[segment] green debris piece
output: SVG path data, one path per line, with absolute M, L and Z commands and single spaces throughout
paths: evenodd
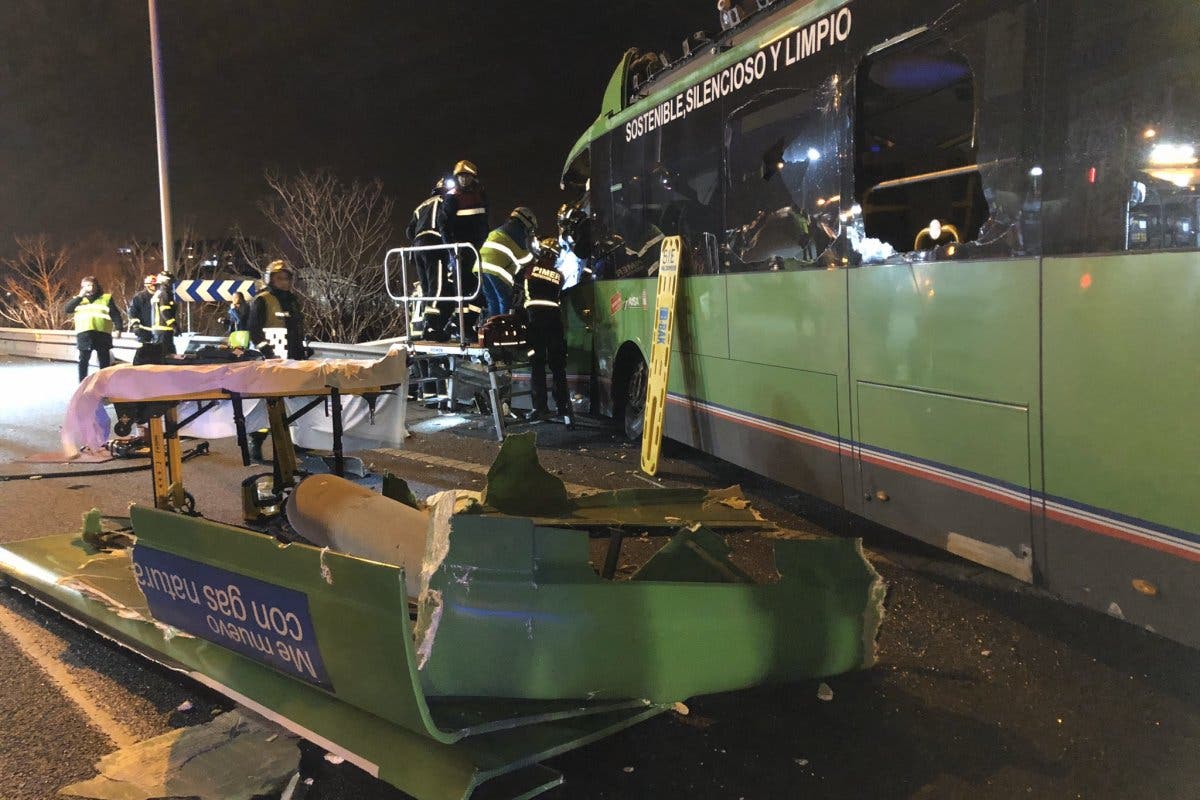
M 752 579 L 727 557 L 731 549 L 723 538 L 711 530 L 700 526 L 682 531 L 676 535 L 630 577 L 632 581 L 664 581 L 750 583 Z
M 102 532 L 101 511 L 95 507 L 83 514 L 82 538 L 90 543 L 97 539 Z
M 424 509 L 405 480 L 389 472 L 384 475 L 381 493 L 386 497 L 419 510 Z
M 83 515 L 83 525 L 80 537 L 91 553 L 133 547 L 134 540 L 130 533 L 129 520 L 122 519 L 126 524 L 117 526 L 110 524 L 106 529 L 104 519 L 98 509 L 93 508 Z
M 538 461 L 535 433 L 507 435 L 487 476 L 487 483 L 482 495 L 483 504 L 502 513 L 515 516 L 565 514 L 570 512 L 572 506 L 563 481 L 545 470 Z
M 250 800 L 255 796 L 277 793 L 298 768 L 300 754 L 295 737 L 234 710 L 219 716 L 205 724 L 176 730 L 130 746 L 103 757 L 96 765 L 99 775 L 93 779 L 73 784 L 60 790 L 61 795 L 99 800 L 147 800 L 151 798 L 184 797 L 206 800 Z

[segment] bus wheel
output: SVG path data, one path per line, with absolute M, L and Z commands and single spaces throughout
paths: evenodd
M 633 368 L 625 386 L 625 395 L 623 405 L 623 424 L 625 436 L 631 441 L 641 440 L 644 423 L 648 370 L 646 363 L 643 359 L 639 358 Z

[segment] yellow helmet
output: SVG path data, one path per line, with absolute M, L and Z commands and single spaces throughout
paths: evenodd
M 294 277 L 294 271 L 285 261 L 278 259 L 269 263 L 265 271 L 265 279 L 268 283 L 274 274 L 282 272 Z
M 478 169 L 473 163 L 467 160 L 459 160 L 456 164 L 452 173 L 456 176 L 463 174 L 468 174 L 474 176 L 478 176 Z

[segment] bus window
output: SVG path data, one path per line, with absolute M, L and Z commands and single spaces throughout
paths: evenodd
M 1200 247 L 1200 93 L 1195 88 L 1200 71 L 1200 49 L 1195 36 L 1200 27 L 1200 4 L 1155 0 L 1131 5 L 1110 0 L 1067 0 L 1049 4 L 1047 74 L 1063 76 L 1047 93 L 1045 129 L 1064 132 L 1046 141 L 1047 163 L 1043 208 L 1045 251 L 1055 254 L 1183 249 Z
M 657 259 L 658 247 L 663 235 L 653 223 L 647 207 L 647 196 L 644 178 L 648 137 L 640 137 L 626 143 L 618 136 L 611 138 L 611 173 L 609 190 L 612 231 L 620 245 L 612 254 L 611 277 L 639 277 L 647 275 L 650 267 Z
M 690 257 L 684 260 L 685 269 L 692 275 L 718 272 L 716 247 L 720 215 L 720 104 L 712 104 L 655 130 L 647 139 L 645 187 L 649 221 L 655 233 L 665 236 L 681 235 Z
M 858 70 L 857 101 L 855 195 L 858 201 L 855 233 L 850 237 L 865 262 L 882 260 L 896 253 L 955 253 L 957 243 L 974 241 L 989 216 L 977 159 L 975 83 L 968 60 L 939 40 L 906 42 L 865 60 Z
M 722 245 L 723 267 L 728 271 L 796 269 L 824 265 L 822 259 L 839 235 L 840 153 L 838 127 L 840 93 L 833 78 L 818 90 L 775 89 L 764 93 L 731 112 L 725 127 L 727 180 L 726 231 Z

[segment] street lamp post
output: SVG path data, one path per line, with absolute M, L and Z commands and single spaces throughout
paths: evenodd
M 156 0 L 148 0 L 154 98 L 155 104 L 157 150 L 162 236 L 162 255 L 164 271 L 173 275 L 173 246 L 168 175 L 168 161 L 165 107 L 162 78 L 162 65 Z

